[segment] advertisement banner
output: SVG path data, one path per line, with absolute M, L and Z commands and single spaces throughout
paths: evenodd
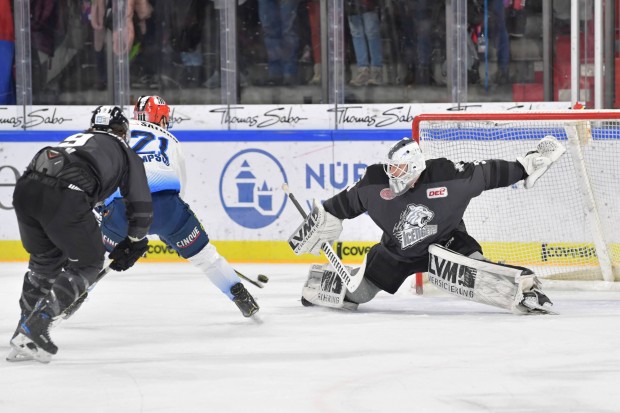
M 375 130 L 396 129 L 411 130 L 411 123 L 416 115 L 424 113 L 444 113 L 468 111 L 500 112 L 505 111 L 524 111 L 563 110 L 569 109 L 570 104 L 566 102 L 537 102 L 524 104 L 508 102 L 486 102 L 456 105 L 450 103 L 428 104 L 388 104 L 292 105 L 171 105 L 171 124 L 173 130 L 223 130 L 256 131 L 265 130 L 280 131 L 303 130 Z M 48 106 L 32 105 L 25 108 L 21 106 L 0 106 L 0 138 L 4 140 L 1 133 L 21 131 L 80 131 L 86 129 L 92 113 L 96 106 Z M 131 116 L 134 107 L 128 106 L 124 108 L 127 115 Z

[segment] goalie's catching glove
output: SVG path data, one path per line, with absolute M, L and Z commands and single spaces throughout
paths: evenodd
M 321 248 L 325 242 L 330 244 L 338 238 L 343 230 L 342 221 L 325 210 L 322 204 L 314 200 L 313 203 L 313 210 L 291 236 L 288 241 L 295 254 L 298 255 L 309 253 L 316 255 L 320 255 Z
M 124 271 L 132 267 L 135 263 L 148 249 L 148 240 L 146 237 L 140 240 L 134 241 L 127 237 L 116 246 L 109 255 L 109 259 L 113 260 L 110 264 L 110 268 L 116 271 Z
M 562 156 L 567 149 L 553 136 L 547 135 L 539 142 L 535 151 L 528 152 L 524 157 L 517 157 L 517 161 L 522 165 L 527 175 L 524 181 L 524 185 L 526 189 L 533 187 L 536 181 L 547 171 L 550 166 Z

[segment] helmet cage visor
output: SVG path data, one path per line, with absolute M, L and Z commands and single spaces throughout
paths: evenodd
M 417 143 L 413 141 L 407 142 L 401 142 L 391 149 L 387 158 L 382 162 L 385 172 L 389 179 L 390 188 L 395 195 L 401 195 L 413 186 L 426 167 L 425 159 Z

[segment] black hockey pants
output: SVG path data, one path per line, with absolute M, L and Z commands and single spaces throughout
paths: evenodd
M 71 189 L 62 181 L 52 177 L 45 177 L 27 172 L 17 181 L 13 197 L 13 203 L 17 217 L 22 244 L 30 255 L 29 266 L 31 271 L 53 283 L 53 289 L 61 311 L 73 302 L 96 278 L 103 265 L 105 251 L 99 226 L 91 210 L 91 204 L 85 193 L 79 190 Z M 24 277 L 24 289 L 36 290 L 36 286 L 27 285 L 29 277 Z M 25 303 L 20 303 L 23 310 Z

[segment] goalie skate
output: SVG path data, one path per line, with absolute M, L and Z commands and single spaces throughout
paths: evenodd
M 519 304 L 535 313 L 537 312 L 546 314 L 559 315 L 559 313 L 552 310 L 551 306 L 553 305 L 549 298 L 543 293 L 537 289 L 533 289 L 523 293 L 523 298 Z

